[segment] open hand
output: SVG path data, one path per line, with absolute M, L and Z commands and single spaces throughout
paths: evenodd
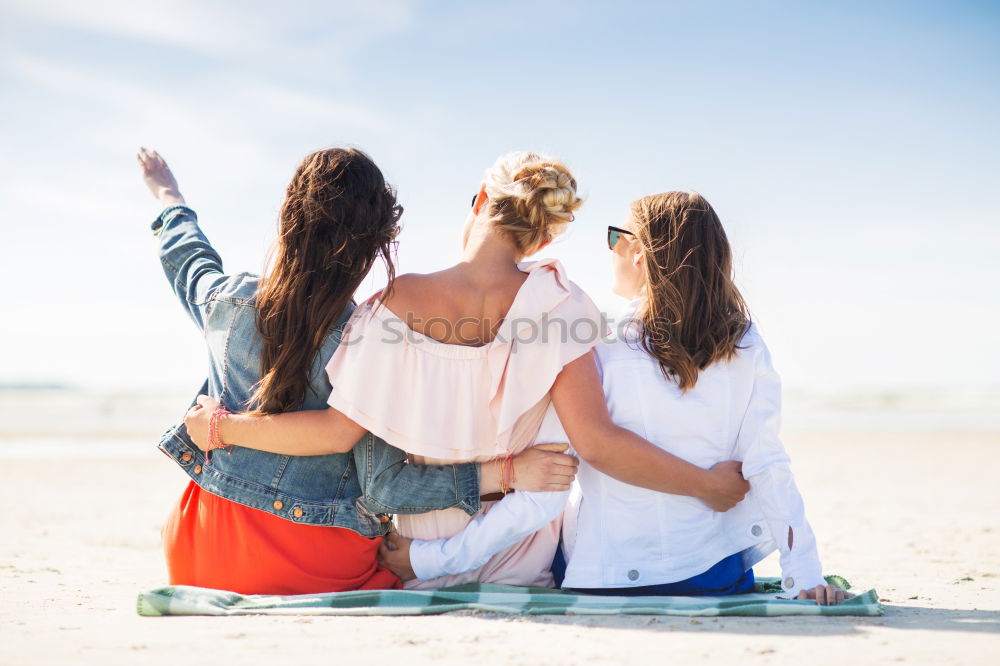
M 417 579 L 410 562 L 410 546 L 412 539 L 403 537 L 394 531 L 385 536 L 379 550 L 378 560 L 380 565 L 390 570 L 404 582 Z
M 713 511 L 723 512 L 727 511 L 743 500 L 750 487 L 749 483 L 742 476 L 742 463 L 738 461 L 725 461 L 717 464 L 708 470 L 708 483 L 705 491 L 698 498 L 710 507 Z
M 221 404 L 219 400 L 205 395 L 199 395 L 196 404 L 187 412 L 184 421 L 188 434 L 201 451 L 209 451 L 209 431 L 211 415 Z
M 814 588 L 800 591 L 796 599 L 799 600 L 813 600 L 819 605 L 836 605 L 841 603 L 846 599 L 853 597 L 853 594 L 837 587 L 832 585 L 819 585 Z
M 152 151 L 142 147 L 138 152 L 136 157 L 142 172 L 145 183 L 152 193 L 164 207 L 185 204 L 184 197 L 180 194 L 178 184 L 172 172 L 164 160 L 156 151 Z
M 579 463 L 578 459 L 565 453 L 569 448 L 568 444 L 554 444 L 550 443 L 531 447 L 514 456 L 514 477 L 513 488 L 522 491 L 564 491 L 569 489 L 576 476 Z

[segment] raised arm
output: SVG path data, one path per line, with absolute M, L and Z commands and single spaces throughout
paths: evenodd
M 221 259 L 199 228 L 195 211 L 187 207 L 174 176 L 164 160 L 156 152 L 142 148 L 136 156 L 145 182 L 153 195 L 160 202 L 161 212 L 153 223 L 152 229 L 159 239 L 159 254 L 164 271 L 180 301 L 199 328 L 204 329 L 211 295 L 229 278 L 223 272 Z
M 735 462 L 723 463 L 709 470 L 705 470 L 665 451 L 632 432 L 615 424 L 610 418 L 595 361 L 591 352 L 566 365 L 558 377 L 551 391 L 552 401 L 575 451 L 594 468 L 622 482 L 661 492 L 696 497 L 715 511 L 726 511 L 742 500 L 749 488 Z

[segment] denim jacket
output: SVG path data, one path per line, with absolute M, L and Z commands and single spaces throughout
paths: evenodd
M 480 509 L 478 464 L 469 463 L 441 467 L 408 465 L 407 454 L 367 432 L 350 453 L 303 457 L 279 455 L 236 446 L 206 455 L 197 448 L 181 423 L 165 431 L 158 448 L 177 462 L 201 488 L 222 497 L 301 524 L 344 527 L 369 538 L 386 534 L 390 526 L 389 513 L 420 513 L 443 508 L 460 508 L 472 516 Z M 256 383 L 261 379 L 261 339 L 256 324 L 255 298 L 260 277 L 247 273 L 226 275 L 220 258 L 198 226 L 195 212 L 184 205 L 165 208 L 151 226 L 159 241 L 159 252 L 164 271 L 180 301 L 203 334 L 209 351 L 209 373 L 201 392 L 215 397 L 233 411 L 246 409 Z M 301 409 L 324 409 L 331 389 L 324 369 L 340 341 L 341 330 L 354 308 L 349 306 L 323 344 L 312 365 L 309 390 Z

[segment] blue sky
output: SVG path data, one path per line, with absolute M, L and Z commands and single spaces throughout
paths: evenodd
M 457 258 L 461 222 L 484 169 L 503 151 L 528 148 L 556 154 L 571 164 L 588 199 L 570 233 L 550 250 L 602 307 L 615 311 L 603 228 L 623 221 L 631 199 L 670 189 L 697 189 L 717 207 L 736 250 L 738 277 L 789 387 L 823 390 L 926 388 L 971 389 L 997 386 L 1000 270 L 1000 4 L 985 2 L 489 2 L 298 2 L 279 9 L 273 2 L 0 2 L 0 197 L 3 203 L 2 275 L 8 296 L 0 342 L 0 382 L 57 382 L 102 387 L 147 388 L 196 386 L 205 360 L 201 338 L 173 300 L 156 259 L 148 225 L 158 211 L 139 179 L 132 154 L 140 144 L 156 148 L 167 158 L 230 271 L 261 269 L 283 190 L 298 160 L 312 149 L 345 143 L 367 149 L 397 186 L 405 208 L 400 270 L 423 272 L 447 266 Z M 382 286 L 375 275 L 362 290 Z

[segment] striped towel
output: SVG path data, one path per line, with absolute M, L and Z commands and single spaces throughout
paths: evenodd
M 776 578 L 760 578 L 754 593 L 719 597 L 670 597 L 666 596 L 622 597 L 587 595 L 552 589 L 483 584 L 469 584 L 436 590 L 372 590 L 289 596 L 251 595 L 187 586 L 168 586 L 141 593 L 138 597 L 138 614 L 144 616 L 190 615 L 230 616 L 243 615 L 431 615 L 463 610 L 528 615 L 611 615 L 626 614 L 692 616 L 787 616 L 791 615 L 876 616 L 885 613 L 876 592 L 871 589 L 835 606 L 820 606 L 813 602 L 778 599 L 780 584 Z M 845 589 L 849 587 L 844 579 L 830 575 L 828 581 Z

